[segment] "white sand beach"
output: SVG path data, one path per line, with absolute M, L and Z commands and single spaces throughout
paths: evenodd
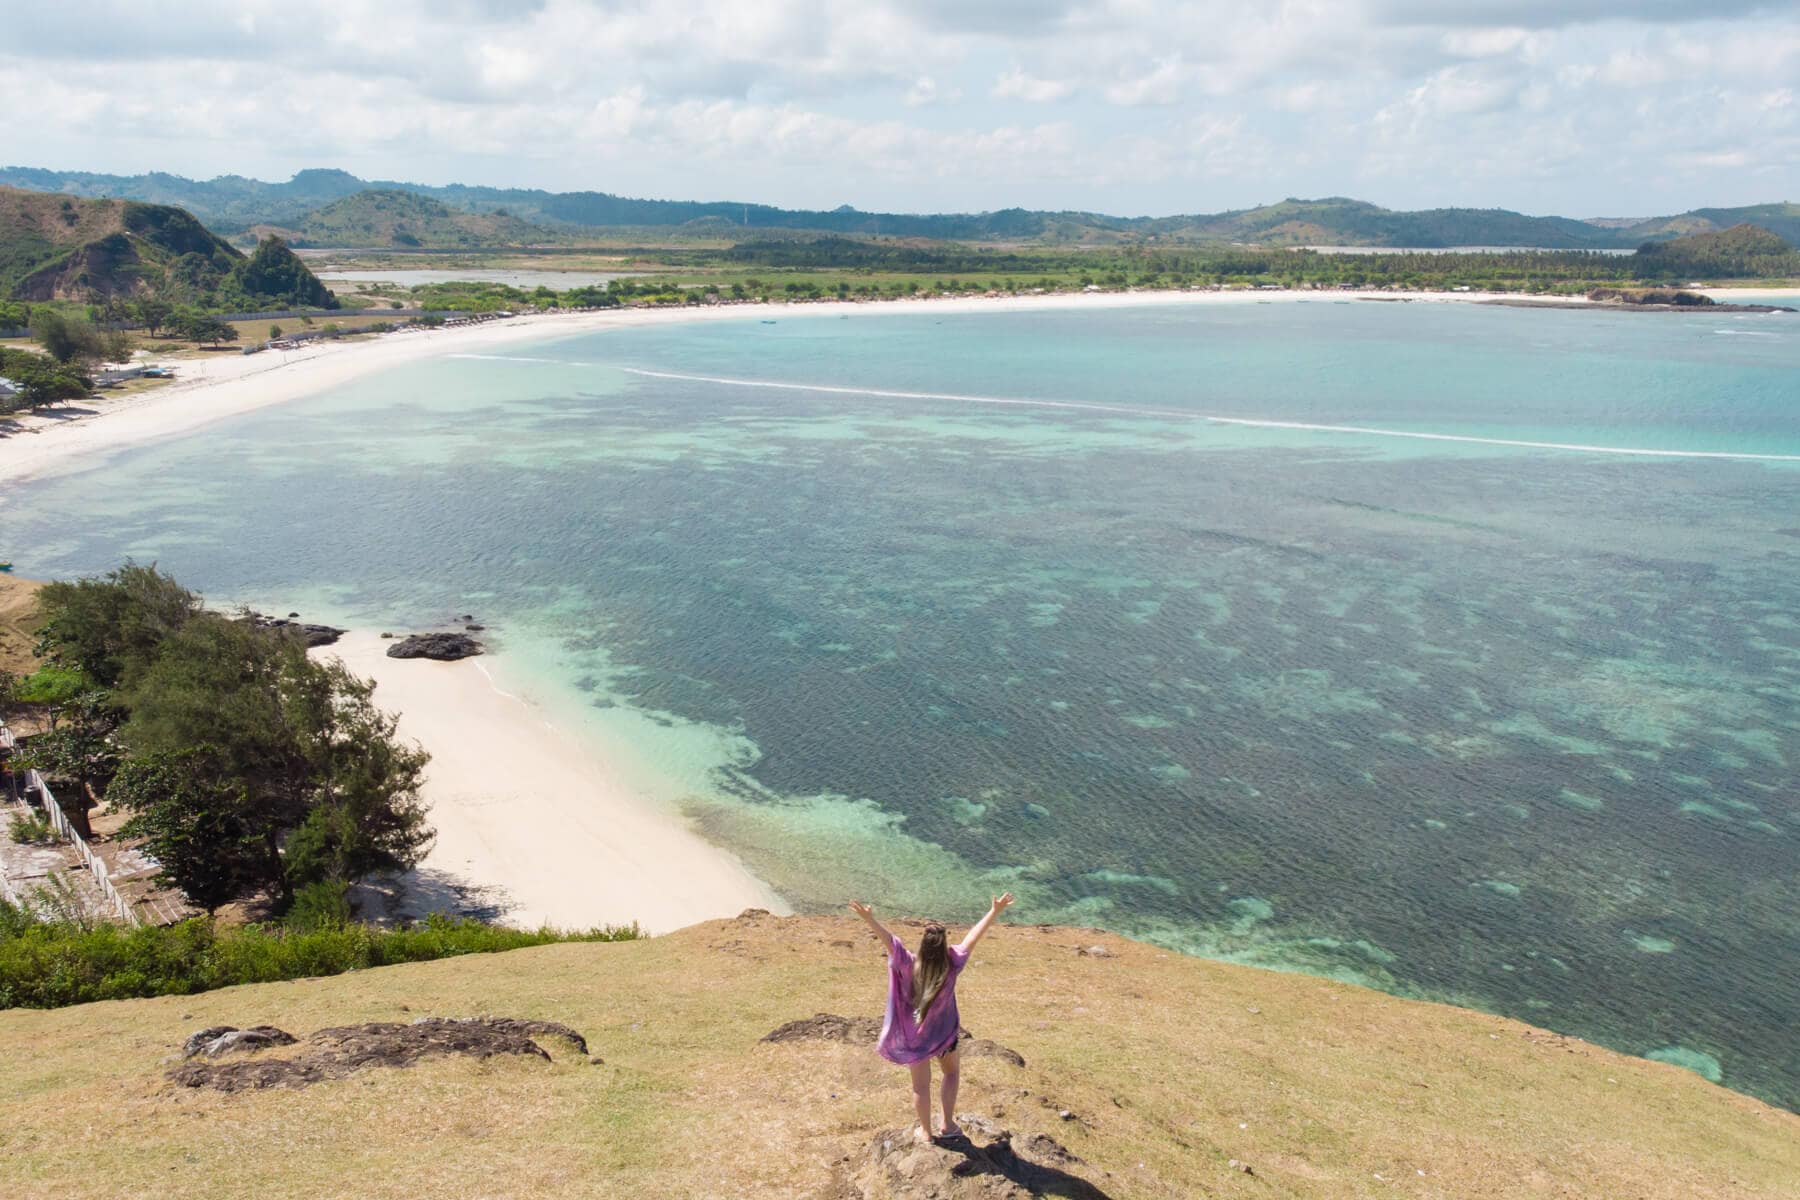
M 458 885 L 503 908 L 502 920 L 514 925 L 577 927 L 635 921 L 655 934 L 753 907 L 789 912 L 783 901 L 731 856 L 687 827 L 678 816 L 646 801 L 542 707 L 494 682 L 495 661 L 484 656 L 451 663 L 386 657 L 390 642 L 371 632 L 353 632 L 317 654 L 337 656 L 357 675 L 377 681 L 376 702 L 399 715 L 399 733 L 431 753 L 424 790 L 437 836 L 406 901 L 415 913 Z

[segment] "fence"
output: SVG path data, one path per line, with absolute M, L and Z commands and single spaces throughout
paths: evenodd
M 47 783 L 34 768 L 27 773 L 27 784 L 36 789 L 41 797 L 45 814 L 54 828 L 71 843 L 90 870 L 98 888 L 126 924 L 134 926 L 139 923 L 132 906 L 118 891 L 109 878 L 109 872 L 103 860 L 92 852 L 86 841 L 68 820 Z
M 25 774 L 27 790 L 36 792 L 40 798 L 46 818 L 59 835 L 71 843 L 89 870 L 100 892 L 127 925 L 138 926 L 139 920 L 131 905 L 112 883 L 105 862 L 91 850 L 86 841 L 69 821 L 48 784 L 37 770 L 29 769 Z M 16 744 L 10 729 L 0 723 L 0 748 L 12 749 Z

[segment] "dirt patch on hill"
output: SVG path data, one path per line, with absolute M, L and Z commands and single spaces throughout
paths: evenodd
M 36 670 L 39 664 L 34 653 L 36 638 L 36 607 L 37 591 L 43 586 L 40 582 L 16 577 L 6 573 L 0 573 L 0 671 L 20 675 L 28 674 Z
M 214 1027 L 190 1038 L 183 1048 L 187 1061 L 167 1072 L 171 1081 L 182 1086 L 232 1092 L 280 1087 L 300 1087 L 344 1077 L 366 1067 L 408 1068 L 429 1055 L 458 1055 L 483 1059 L 505 1054 L 551 1059 L 551 1055 L 532 1039 L 547 1036 L 565 1039 L 584 1057 L 589 1051 L 583 1036 L 560 1023 L 502 1018 L 421 1018 L 408 1024 L 381 1022 L 319 1030 L 302 1041 L 269 1025 L 243 1031 L 229 1026 Z M 283 1057 L 268 1056 L 224 1062 L 210 1061 L 226 1054 L 300 1044 L 300 1053 Z

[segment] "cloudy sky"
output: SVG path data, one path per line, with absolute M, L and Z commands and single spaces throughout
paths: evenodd
M 1649 214 L 1800 197 L 1800 0 L 565 0 L 334 0 L 329 4 L 0 0 L 0 158 L 15 166 L 284 178 L 300 167 L 339 166 L 366 177 L 598 190 L 640 196 L 913 211 L 1075 207 L 1132 215 L 1221 210 L 1294 196 L 1351 195 L 1399 208 L 1470 204 L 1576 216 Z

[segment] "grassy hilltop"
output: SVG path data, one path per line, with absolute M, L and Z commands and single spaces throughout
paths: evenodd
M 35 301 L 58 299 L 93 290 L 105 295 L 130 294 L 147 286 L 183 256 L 193 255 L 215 269 L 226 272 L 243 257 L 184 210 L 121 200 L 88 200 L 0 187 L 0 294 Z
M 358 1196 L 402 1200 L 510 1196 L 831 1197 L 926 1194 L 867 1187 L 871 1143 L 909 1120 L 904 1073 L 879 1062 L 867 1046 L 815 1040 L 765 1045 L 764 1033 L 814 1013 L 878 1016 L 886 979 L 879 947 L 852 919 L 745 916 L 638 943 L 562 945 L 181 997 L 0 1013 L 6 1081 L 0 1085 L 0 1188 L 9 1197 L 109 1197 L 136 1191 L 189 1198 Z M 1062 1169 L 1112 1197 L 1625 1197 L 1787 1197 L 1800 1173 L 1800 1118 L 1709 1084 L 1696 1075 L 1467 1010 L 1409 1002 L 1334 982 L 1191 959 L 1093 931 L 1010 925 L 980 947 L 960 995 L 966 1025 L 1025 1059 L 965 1055 L 962 1109 L 1013 1131 L 1018 1146 L 1046 1133 L 1079 1159 Z M 305 1088 L 223 1093 L 168 1083 L 169 1056 L 203 1026 L 273 1024 L 301 1038 L 326 1026 L 471 1014 L 564 1022 L 586 1036 L 596 1064 L 556 1038 L 541 1041 L 554 1058 L 430 1058 L 407 1070 L 374 1067 Z M 983 1181 L 946 1178 L 950 1195 L 991 1196 Z
M 382 247 L 442 249 L 521 246 L 556 240 L 557 235 L 504 212 L 462 212 L 430 197 L 399 190 L 359 191 L 304 215 L 287 227 L 256 225 L 250 232 L 259 235 L 277 234 L 293 245 L 359 248 Z
M 173 303 L 199 305 L 281 303 L 335 307 L 331 294 L 279 240 L 264 240 L 249 257 L 239 252 L 185 210 L 171 206 L 112 199 L 85 199 L 0 186 L 0 300 L 99 302 L 153 297 Z

